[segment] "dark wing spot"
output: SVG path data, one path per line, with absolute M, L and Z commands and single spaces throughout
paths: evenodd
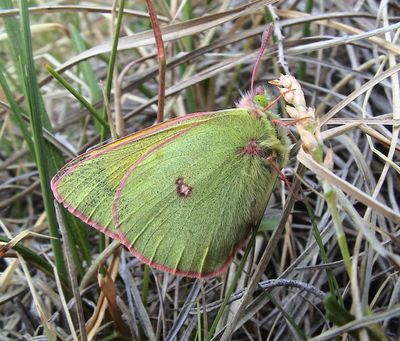
M 191 194 L 192 190 L 192 186 L 191 186 L 183 181 L 185 180 L 181 177 L 177 179 L 175 183 L 178 196 L 183 197 L 187 197 Z

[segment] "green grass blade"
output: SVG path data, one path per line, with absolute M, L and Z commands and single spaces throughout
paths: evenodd
M 15 92 L 22 93 L 20 89 L 24 88 L 24 84 L 31 84 L 32 87 L 37 87 L 36 80 L 29 82 L 25 79 L 29 76 L 25 61 L 28 57 L 33 59 L 32 51 L 26 50 L 22 35 L 19 26 L 19 22 L 13 17 L 2 18 L 7 22 L 6 29 L 8 36 L 13 42 L 9 44 L 10 56 L 18 56 L 13 59 L 17 76 L 9 79 L 15 80 L 12 85 Z M 38 94 L 37 100 L 38 114 L 40 117 L 40 123 L 41 134 L 47 138 L 44 143 L 45 154 L 47 158 L 48 177 L 52 176 L 64 163 L 64 159 L 62 155 L 58 144 L 54 145 L 55 140 L 51 138 L 52 130 L 43 102 L 38 89 L 29 92 Z M 0 81 L 6 97 L 14 114 L 11 117 L 19 127 L 31 151 L 31 155 L 35 155 L 35 147 L 32 140 L 32 135 L 25 123 L 31 121 L 31 116 L 26 116 L 22 108 L 20 108 L 14 99 L 5 77 L 5 70 L 1 70 Z M 87 239 L 82 235 L 82 229 L 75 228 L 74 237 L 79 245 L 79 249 L 84 256 L 89 265 L 91 258 Z M 68 228 L 72 226 L 77 226 L 77 221 L 72 215 L 64 214 L 65 224 Z M 6 7 L 12 4 L 9 2 L 1 2 L 1 6 Z M 78 256 L 74 255 L 74 259 L 79 260 Z M 31 69 L 34 76 L 33 64 Z M 70 251 L 76 253 L 75 249 Z M 28 95 L 27 90 L 24 94 Z M 26 66 L 23 69 L 22 65 Z M 25 86 L 26 90 L 29 87 Z M 27 39 L 30 39 L 30 35 Z
M 25 246 L 20 242 L 13 246 L 12 249 L 19 253 L 23 257 L 25 261 L 32 265 L 37 269 L 50 276 L 50 277 L 54 277 L 53 269 L 51 265 L 47 261 L 44 257 L 38 255 L 37 251 L 34 251 L 29 248 Z M 68 288 L 68 282 L 65 274 L 63 277 L 59 277 L 62 283 L 65 288 Z M 0 236 L 0 242 L 8 243 L 11 240 L 3 236 Z
M 85 82 L 88 86 L 91 94 L 91 102 L 94 103 L 101 100 L 102 98 L 101 90 L 99 88 L 95 74 L 92 68 L 90 62 L 84 61 L 79 64 L 80 70 L 81 68 L 83 79 L 84 77 Z M 71 35 L 71 39 L 74 49 L 78 53 L 84 52 L 87 48 L 85 42 L 81 36 L 78 30 L 74 24 L 68 25 L 69 31 Z
M 104 105 L 103 112 L 103 118 L 107 118 L 107 113 L 106 102 L 110 103 L 111 97 L 111 91 L 113 76 L 114 69 L 116 60 L 117 50 L 120 32 L 122 21 L 125 2 L 124 0 L 119 0 L 118 12 L 112 46 L 107 72 L 107 76 L 105 86 L 105 93 L 107 100 Z M 103 127 L 101 134 L 101 141 L 104 141 L 109 130 Z
M 59 274 L 60 278 L 64 278 L 66 273 L 59 235 L 53 202 L 53 198 L 50 187 L 50 180 L 49 171 L 44 140 L 42 133 L 42 112 L 43 108 L 40 102 L 40 95 L 37 83 L 33 57 L 32 54 L 32 45 L 30 29 L 29 15 L 26 1 L 21 1 L 20 6 L 20 10 L 22 30 L 22 55 L 21 66 L 24 66 L 25 79 L 25 92 L 27 100 L 27 110 L 31 119 L 31 127 L 35 152 L 37 168 L 38 168 L 41 187 L 45 209 L 47 216 L 50 236 L 55 237 L 51 241 L 56 267 Z
M 299 327 L 293 318 L 288 314 L 286 312 L 284 309 L 273 296 L 269 292 L 265 292 L 265 294 L 271 301 L 274 305 L 281 313 L 284 317 L 287 322 L 289 323 L 292 328 L 292 331 L 296 332 L 296 336 L 298 337 L 294 339 L 299 339 L 305 341 L 308 339 Z
M 11 116 L 11 118 L 17 125 L 21 131 L 22 134 L 31 154 L 32 158 L 35 158 L 35 152 L 33 143 L 30 132 L 28 130 L 21 114 L 22 109 L 19 106 L 14 99 L 14 98 L 8 85 L 7 79 L 6 79 L 3 65 L 0 59 L 0 85 L 2 88 L 5 96 L 11 108 L 11 110 L 14 115 Z
M 21 75 L 22 71 L 20 65 L 18 61 L 23 52 L 22 51 L 21 33 L 19 24 L 17 19 L 13 17 L 4 17 L 3 19 L 4 23 L 5 31 L 8 37 L 7 41 L 9 46 L 9 51 L 11 56 L 11 60 L 18 74 Z M 0 8 L 5 9 L 9 9 L 14 7 L 11 0 L 4 0 L 0 2 Z M 16 89 L 18 92 L 22 92 L 21 84 L 16 83 L 13 84 L 18 88 Z
M 347 243 L 347 240 L 337 207 L 336 195 L 334 191 L 332 186 L 323 180 L 322 184 L 324 192 L 325 199 L 332 218 L 332 222 L 334 226 L 338 243 L 344 262 L 347 273 L 350 279 L 352 274 L 351 267 L 351 261 L 350 254 Z
M 91 104 L 76 90 L 54 69 L 49 65 L 47 64 L 46 63 L 45 67 L 48 72 L 63 86 L 86 108 L 93 116 L 97 122 L 103 126 L 104 128 L 109 129 L 109 125 Z
M 199 299 L 196 303 L 197 313 L 197 339 L 200 341 L 202 340 L 202 335 L 201 331 L 202 327 L 201 320 L 201 316 L 202 316 L 200 308 L 200 304 Z
M 92 264 L 92 260 L 89 242 L 87 234 L 87 230 L 86 225 L 76 218 L 70 214 L 67 210 L 62 207 L 61 210 L 63 219 L 65 224 L 69 223 L 67 231 L 71 230 L 71 237 L 74 242 L 75 252 L 80 253 L 82 257 L 85 261 L 88 267 Z M 83 276 L 84 274 L 84 269 L 82 268 L 82 264 L 76 264 L 75 264 L 80 271 L 80 275 Z M 73 258 L 80 262 L 81 263 L 80 259 L 76 257 Z
M 316 223 L 315 218 L 310 205 L 307 199 L 303 201 L 305 205 L 313 226 L 313 234 L 320 251 L 320 256 L 322 260 L 325 264 L 329 263 L 329 259 L 324 247 L 323 242 Z M 327 268 L 326 271 L 327 277 L 330 293 L 336 297 L 339 301 L 342 306 L 344 306 L 337 281 L 331 268 Z
M 78 64 L 78 68 L 81 72 L 83 78 L 89 89 L 90 93 L 90 101 L 92 105 L 102 100 L 102 94 L 100 89 L 98 85 L 97 79 L 94 71 L 91 65 L 88 61 L 84 61 Z M 77 54 L 84 52 L 87 48 L 86 44 L 79 31 L 74 24 L 69 24 L 68 27 L 71 37 L 72 45 Z M 95 128 L 98 133 L 100 133 L 100 125 L 98 119 L 95 123 Z

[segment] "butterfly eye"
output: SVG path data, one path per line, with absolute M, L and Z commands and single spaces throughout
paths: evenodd
M 253 102 L 259 107 L 264 108 L 268 106 L 269 102 L 268 98 L 264 95 L 258 94 L 253 97 Z

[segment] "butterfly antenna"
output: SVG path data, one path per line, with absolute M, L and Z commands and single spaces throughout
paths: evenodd
M 294 91 L 294 89 L 289 89 L 291 90 L 288 90 L 280 94 L 279 95 L 279 96 L 272 101 L 266 106 L 263 109 L 264 112 L 268 110 L 272 107 L 285 95 L 290 92 Z
M 260 63 L 261 59 L 262 56 L 264 52 L 268 45 L 268 43 L 273 31 L 273 26 L 269 25 L 265 30 L 263 33 L 262 38 L 261 46 L 258 52 L 258 53 L 255 64 L 252 71 L 251 81 L 250 88 L 250 94 L 253 98 L 254 94 L 254 83 L 256 72 Z

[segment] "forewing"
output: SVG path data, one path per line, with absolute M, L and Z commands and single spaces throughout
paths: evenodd
M 262 121 L 250 115 L 245 110 L 235 109 L 222 112 L 204 125 L 194 125 L 177 136 L 166 139 L 144 152 L 128 170 L 117 189 L 113 204 L 113 216 L 120 238 L 133 254 L 151 266 L 177 274 L 196 277 L 205 277 L 218 274 L 226 268 L 237 249 L 246 238 L 252 225 L 257 223 L 263 213 L 276 177 L 266 165 L 263 158 L 243 153 L 244 148 L 250 141 L 261 139 L 266 133 Z
M 61 203 L 73 214 L 91 226 L 114 238 L 118 238 L 112 219 L 112 202 L 117 188 L 130 167 L 143 155 L 154 146 L 167 139 L 173 138 L 192 126 L 205 122 L 214 115 L 199 113 L 169 121 L 134 134 L 97 149 L 88 152 L 74 159 L 62 168 L 52 179 L 51 186 L 56 199 Z

